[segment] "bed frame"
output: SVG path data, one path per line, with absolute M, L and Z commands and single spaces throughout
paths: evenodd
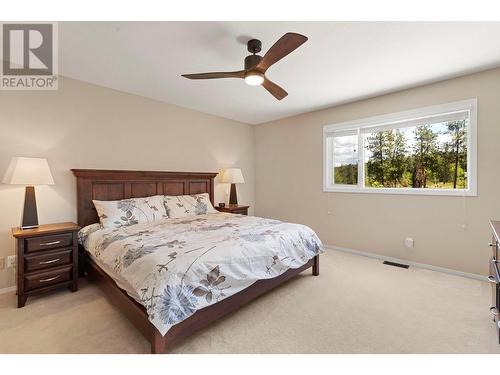
M 202 328 L 288 280 L 312 266 L 312 275 L 319 276 L 319 256 L 315 257 L 298 269 L 291 269 L 279 276 L 271 279 L 260 280 L 240 292 L 214 304 L 200 310 L 185 320 L 175 325 L 163 336 L 149 320 L 145 308 L 132 298 L 113 281 L 90 257 L 84 256 L 84 269 L 89 279 L 101 287 L 113 305 L 117 307 L 129 319 L 151 344 L 151 353 L 156 354 L 161 354 L 181 339 Z M 208 193 L 212 204 L 214 203 L 214 179 L 217 173 L 167 172 L 111 170 L 71 169 L 77 180 L 78 225 L 84 226 L 99 222 L 92 200 L 115 200 L 156 195 L 176 195 Z M 86 252 L 80 249 L 82 254 Z

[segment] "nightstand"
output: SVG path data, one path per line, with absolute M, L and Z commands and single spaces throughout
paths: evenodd
M 58 288 L 69 287 L 72 292 L 78 291 L 78 245 L 77 234 L 80 228 L 77 224 L 68 222 L 55 224 L 41 225 L 36 228 L 23 230 L 14 227 L 11 232 L 17 241 L 17 286 L 18 308 L 24 306 L 29 296 L 41 294 Z
M 214 208 L 220 212 L 223 212 L 237 214 L 248 215 L 248 210 L 249 206 L 239 205 L 233 205 L 229 204 L 224 207 L 215 206 L 217 207 Z

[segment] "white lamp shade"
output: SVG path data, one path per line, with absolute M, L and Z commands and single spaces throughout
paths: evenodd
M 244 183 L 244 179 L 240 168 L 231 168 L 230 169 L 226 169 L 223 174 L 221 182 L 226 183 Z
M 33 185 L 53 185 L 54 182 L 47 160 L 43 158 L 13 157 L 9 165 L 2 181 L 3 183 L 8 184 Z

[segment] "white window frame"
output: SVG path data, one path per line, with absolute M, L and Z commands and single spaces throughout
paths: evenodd
M 477 98 L 465 100 L 395 113 L 328 125 L 323 126 L 323 192 L 362 193 L 389 194 L 430 195 L 455 196 L 477 196 Z M 391 125 L 432 117 L 464 111 L 469 111 L 467 130 L 467 189 L 443 189 L 421 188 L 381 188 L 365 187 L 364 182 L 364 150 L 362 129 Z M 351 131 L 356 129 L 358 136 L 358 185 L 350 185 L 333 184 L 333 155 L 330 151 L 334 133 L 340 135 L 345 131 Z

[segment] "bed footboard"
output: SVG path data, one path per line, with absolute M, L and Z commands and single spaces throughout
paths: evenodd
M 155 329 L 155 335 L 151 343 L 151 350 L 152 354 L 164 354 L 173 344 L 190 335 L 194 332 L 209 325 L 212 322 L 238 309 L 245 304 L 255 299 L 311 267 L 315 276 L 319 275 L 319 254 L 297 269 L 290 269 L 281 275 L 271 279 L 260 280 L 240 292 L 225 299 L 213 305 L 208 306 L 198 311 L 193 315 L 185 320 L 173 326 L 164 337 Z
M 185 320 L 175 325 L 163 337 L 149 320 L 145 308 L 135 301 L 116 285 L 116 283 L 89 258 L 86 259 L 87 275 L 91 281 L 97 284 L 108 297 L 113 305 L 122 311 L 151 344 L 151 354 L 164 354 L 174 344 L 198 330 L 207 326 L 212 322 L 238 309 L 242 306 L 280 285 L 307 269 L 311 268 L 314 276 L 319 275 L 319 254 L 302 266 L 296 269 L 290 269 L 281 275 L 271 279 L 259 280 L 246 289 L 219 302 L 201 309 Z

